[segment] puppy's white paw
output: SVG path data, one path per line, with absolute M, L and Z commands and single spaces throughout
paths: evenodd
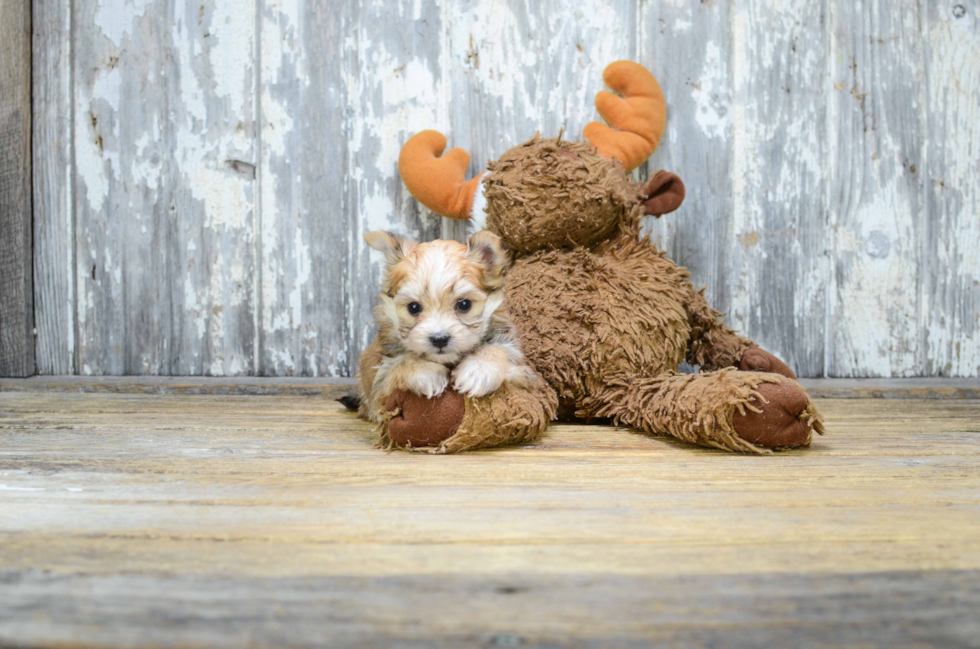
M 494 362 L 471 357 L 464 360 L 453 372 L 454 384 L 457 391 L 469 397 L 477 398 L 490 394 L 501 386 L 505 377 L 500 367 Z
M 448 372 L 443 366 L 442 371 L 425 370 L 415 371 L 406 378 L 406 384 L 408 389 L 415 394 L 429 398 L 433 398 L 441 394 L 447 388 L 449 381 Z

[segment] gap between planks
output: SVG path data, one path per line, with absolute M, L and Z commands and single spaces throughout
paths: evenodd
M 0 378 L 0 392 L 41 391 L 60 392 L 213 395 L 270 395 L 317 396 L 337 398 L 357 390 L 355 378 L 280 377 L 211 377 L 109 376 L 90 377 L 74 376 L 35 376 L 25 379 Z M 980 399 L 980 378 L 918 378 L 882 379 L 823 378 L 800 380 L 811 396 L 817 399 L 855 399 L 870 398 L 899 399 Z

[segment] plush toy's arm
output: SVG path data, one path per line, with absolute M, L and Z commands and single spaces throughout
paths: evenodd
M 466 398 L 450 388 L 437 398 L 429 399 L 404 391 L 397 391 L 388 398 L 386 413 L 381 428 L 380 446 L 433 453 L 452 453 L 529 442 L 542 433 L 553 418 L 557 409 L 557 398 L 553 390 L 539 377 L 533 386 L 524 389 L 507 383 L 492 394 L 478 398 Z
M 688 362 L 694 365 L 700 365 L 703 371 L 711 371 L 729 367 L 736 367 L 742 371 L 768 372 L 779 374 L 796 381 L 796 375 L 786 364 L 773 354 L 760 348 L 751 340 L 739 335 L 722 321 L 722 314 L 710 307 L 704 299 L 704 288 L 699 291 L 692 291 L 690 301 L 686 306 L 691 326 L 691 335 L 687 357 Z

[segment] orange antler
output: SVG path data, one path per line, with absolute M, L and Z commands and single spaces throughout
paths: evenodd
M 424 205 L 438 214 L 455 219 L 470 219 L 474 196 L 479 184 L 480 175 L 467 182 L 465 176 L 471 156 L 461 148 L 454 148 L 442 155 L 447 142 L 445 136 L 435 130 L 426 130 L 415 135 L 406 142 L 400 153 L 398 167 L 402 178 L 412 195 Z
M 628 61 L 618 61 L 607 66 L 603 73 L 604 83 L 623 97 L 604 91 L 597 93 L 595 104 L 598 111 L 610 126 L 599 122 L 591 122 L 585 128 L 583 134 L 586 140 L 597 149 L 600 155 L 620 161 L 628 171 L 638 166 L 656 150 L 664 131 L 666 122 L 666 103 L 660 86 L 651 73 L 641 65 Z

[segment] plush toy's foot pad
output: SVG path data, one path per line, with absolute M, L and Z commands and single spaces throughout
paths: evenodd
M 757 398 L 750 402 L 751 406 L 762 412 L 756 412 L 747 408 L 744 414 L 736 412 L 733 421 L 734 429 L 742 439 L 765 448 L 792 448 L 808 445 L 811 434 L 811 428 L 807 421 L 809 400 L 803 389 L 797 384 L 786 381 L 758 385 L 757 391 L 764 397 L 766 402 L 762 402 Z
M 756 346 L 753 346 L 745 350 L 739 363 L 738 370 L 745 371 L 768 372 L 779 374 L 791 379 L 796 380 L 797 378 L 794 372 L 782 361 L 771 353 Z
M 388 424 L 388 433 L 392 441 L 399 446 L 411 446 L 416 448 L 430 446 L 436 446 L 453 435 L 462 423 L 465 413 L 465 397 L 451 388 L 447 388 L 441 395 L 430 399 L 407 391 L 399 390 L 390 395 L 386 404 L 386 411 L 391 412 L 397 409 L 400 413 L 391 418 Z

